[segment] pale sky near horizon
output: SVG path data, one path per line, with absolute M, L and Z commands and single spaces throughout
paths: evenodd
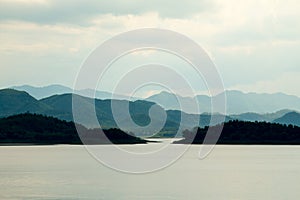
M 247 0 L 243 1 L 233 0 L 188 0 L 184 1 L 170 0 L 161 1 L 133 0 L 90 1 L 76 0 L 0 0 L 0 70 L 0 88 L 16 85 L 30 84 L 36 86 L 43 86 L 51 84 L 60 84 L 72 87 L 81 65 L 91 51 L 104 41 L 122 32 L 146 27 L 168 29 L 184 34 L 202 46 L 207 52 L 216 65 L 223 80 L 226 89 L 235 89 L 247 92 L 262 92 L 271 93 L 280 92 L 300 96 L 300 66 L 300 22 L 300 3 L 296 0 Z M 140 54 L 140 59 L 147 55 Z M 197 88 L 199 94 L 202 88 Z

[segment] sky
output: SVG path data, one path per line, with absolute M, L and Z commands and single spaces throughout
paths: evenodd
M 204 48 L 217 67 L 226 89 L 239 90 L 246 92 L 273 93 L 280 92 L 300 96 L 300 55 L 300 3 L 296 0 L 246 0 L 242 1 L 234 0 L 187 0 L 183 1 L 175 0 L 153 1 L 141 0 L 88 0 L 0 0 L 0 88 L 28 84 L 36 86 L 43 86 L 51 84 L 60 84 L 71 87 L 73 86 L 79 71 L 84 61 L 95 48 L 105 41 L 118 34 L 140 28 L 156 28 L 172 30 L 185 35 L 193 40 Z M 132 65 L 149 59 L 149 53 L 144 52 L 132 55 L 116 64 L 116 69 L 120 66 Z M 154 60 L 158 58 L 178 69 L 184 65 L 176 59 L 157 52 L 151 54 L 150 58 Z M 140 95 L 148 95 L 161 88 L 148 89 Z M 196 88 L 197 93 L 205 93 L 205 86 L 201 83 L 202 87 Z M 110 86 L 104 85 L 103 90 L 110 90 Z M 184 95 L 184 88 L 180 88 L 183 95 Z

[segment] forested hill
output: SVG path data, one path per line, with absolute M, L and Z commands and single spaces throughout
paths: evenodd
M 25 113 L 4 118 L 0 118 L 0 144 L 6 144 L 10 143 L 17 144 L 17 143 L 22 144 L 77 144 L 82 144 L 77 132 L 75 126 L 74 122 L 69 122 L 65 121 L 52 117 L 47 117 L 42 115 Z M 128 134 L 118 129 L 109 129 L 104 131 L 105 135 L 109 138 L 111 142 L 118 144 L 125 144 L 146 143 L 146 141 Z M 83 132 L 86 136 L 87 140 L 87 144 L 102 144 L 106 142 L 102 133 L 99 129 L 88 129 L 82 126 L 78 125 Z
M 295 126 L 291 125 L 284 125 L 275 123 L 259 122 L 247 122 L 234 120 L 225 123 L 221 134 L 217 144 L 292 144 L 300 144 L 300 127 Z M 183 135 L 184 139 L 174 143 L 181 143 L 185 144 L 187 143 L 198 144 L 202 144 L 207 133 L 208 127 L 203 128 L 199 128 L 193 131 L 184 131 Z M 211 127 L 211 134 L 216 134 L 218 129 L 220 125 Z

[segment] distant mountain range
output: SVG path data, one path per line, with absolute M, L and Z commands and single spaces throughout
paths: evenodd
M 20 91 L 24 91 L 31 95 L 33 97 L 37 99 L 40 99 L 48 97 L 54 95 L 69 93 L 72 93 L 73 91 L 71 88 L 64 86 L 56 84 L 55 85 L 51 85 L 42 87 L 36 87 L 28 85 L 16 86 L 11 87 L 11 89 L 19 90 Z
M 78 95 L 66 94 L 59 94 L 38 100 L 26 92 L 12 89 L 4 89 L 0 91 L 0 118 L 27 112 L 52 116 L 63 120 L 72 121 L 73 119 L 72 108 L 72 97 L 78 102 L 83 113 L 77 120 L 83 125 L 90 128 L 96 127 L 99 125 L 93 119 L 93 105 L 95 102 L 95 111 L 102 128 L 106 129 L 113 128 L 119 128 L 113 116 L 111 108 L 112 103 L 118 107 L 125 107 L 128 102 L 129 104 L 129 112 L 132 119 L 135 123 L 141 126 L 146 126 L 151 122 L 158 125 L 164 119 L 160 116 L 155 116 L 151 121 L 149 117 L 149 110 L 153 105 L 159 111 L 158 113 L 165 112 L 164 108 L 152 102 L 141 100 L 131 101 L 114 99 L 116 100 L 107 99 L 105 100 L 91 98 Z M 244 121 L 259 121 L 274 122 L 284 124 L 291 124 L 300 126 L 300 114 L 292 110 L 285 109 L 274 113 L 260 114 L 252 112 L 225 116 L 221 114 L 216 114 L 202 113 L 201 115 L 195 114 L 190 114 L 177 110 L 166 110 L 166 121 L 160 134 L 164 136 L 173 136 L 176 131 L 180 126 L 181 122 L 181 130 L 190 129 L 196 126 L 204 127 L 205 126 L 218 124 L 221 119 L 224 118 L 226 122 L 230 120 L 236 119 Z M 142 132 L 134 127 L 128 126 L 126 131 L 132 132 L 140 136 L 150 134 L 147 132 Z M 128 118 L 124 116 L 120 116 L 121 122 L 127 124 Z M 212 115 L 216 120 L 210 124 Z M 155 132 L 155 130 L 150 130 L 150 132 Z
M 300 110 L 300 98 L 296 96 L 288 95 L 282 93 L 270 94 L 245 93 L 238 91 L 225 91 L 226 98 L 227 104 L 226 103 L 227 114 L 233 114 L 250 113 L 248 112 L 261 114 L 266 113 L 273 113 L 273 112 L 285 109 L 294 110 Z M 220 100 L 222 95 L 224 95 L 224 93 L 211 97 L 204 95 L 198 95 L 194 97 L 183 97 L 179 95 L 175 95 L 167 92 L 161 92 L 161 93 L 151 96 L 144 100 L 154 102 L 166 109 L 182 110 L 188 113 L 195 113 L 195 106 L 198 105 L 199 107 L 200 113 L 206 112 L 210 113 L 212 109 L 211 110 L 211 105 L 212 99 L 216 101 Z M 218 110 L 215 111 L 218 112 Z
M 240 91 L 229 90 L 225 92 L 227 100 L 226 106 L 227 112 L 225 113 L 232 115 L 247 113 L 248 117 L 251 117 L 249 113 L 265 114 L 266 113 L 273 113 L 281 110 L 300 111 L 300 98 L 296 96 L 280 93 L 270 94 L 244 93 Z M 114 99 L 119 99 L 144 100 L 156 103 L 166 110 L 180 110 L 186 113 L 200 114 L 201 113 L 212 113 L 211 104 L 212 99 L 218 101 L 224 93 L 212 97 L 205 95 L 198 95 L 194 97 L 184 97 L 166 92 L 161 92 L 161 93 L 153 95 L 145 99 L 135 97 L 129 98 L 124 95 L 113 95 Z M 26 92 L 36 99 L 41 99 L 56 95 L 71 93 L 75 93 L 82 96 L 100 99 L 112 99 L 112 93 L 101 91 L 95 91 L 91 89 L 78 90 L 74 91 L 70 88 L 60 85 L 53 85 L 42 87 L 36 87 L 28 85 L 22 86 L 14 86 L 13 89 Z M 199 106 L 199 112 L 195 111 L 195 106 Z M 257 120 L 259 120 L 259 116 L 257 115 Z M 214 112 L 218 112 L 218 110 L 214 110 Z M 264 116 L 261 120 L 265 120 Z
M 57 85 L 51 85 L 43 87 L 37 87 L 28 85 L 16 86 L 11 87 L 11 89 L 19 90 L 20 91 L 24 91 L 28 93 L 32 96 L 37 99 L 41 99 L 55 95 L 71 93 L 75 93 L 80 95 L 82 96 L 100 99 L 111 99 L 112 97 L 112 93 L 107 92 L 103 91 L 95 91 L 91 89 L 74 90 L 68 87 L 56 84 Z M 128 97 L 124 95 L 122 95 L 114 94 L 113 97 L 117 99 L 127 99 Z

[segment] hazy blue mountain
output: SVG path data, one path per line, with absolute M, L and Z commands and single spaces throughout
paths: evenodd
M 199 115 L 195 114 L 190 114 L 176 110 L 168 110 L 167 112 L 168 116 L 168 120 L 171 121 L 175 122 L 179 124 L 183 117 L 184 120 L 185 118 L 184 125 L 186 128 L 191 127 L 195 124 L 199 124 L 196 126 L 205 127 L 203 126 L 214 125 L 219 124 L 224 118 L 226 122 L 227 121 L 234 119 L 233 118 L 219 114 L 214 114 L 204 113 Z M 212 116 L 214 116 L 214 121 L 211 121 Z
M 300 110 L 300 98 L 296 96 L 288 95 L 282 93 L 270 94 L 245 93 L 238 91 L 226 91 L 227 105 L 227 114 L 233 115 L 236 114 L 247 113 L 242 117 L 251 120 L 257 117 L 259 121 L 265 119 L 257 114 L 272 113 L 276 111 L 285 109 L 296 110 Z M 177 110 L 181 110 L 188 113 L 195 113 L 195 106 L 190 102 L 195 102 L 195 98 L 200 109 L 200 113 L 205 112 L 211 112 L 211 104 L 212 98 L 217 101 L 219 100 L 224 93 L 211 97 L 204 95 L 199 95 L 195 97 L 182 97 L 179 95 L 171 94 L 167 92 L 163 92 L 149 97 L 146 100 L 154 102 L 160 105 L 164 108 L 168 110 L 172 109 Z M 186 106 L 181 108 L 179 102 L 181 102 Z M 176 102 L 176 96 L 180 100 Z M 252 113 L 257 113 L 254 117 Z M 217 112 L 219 110 L 214 110 Z
M 201 114 L 202 113 L 210 113 L 212 112 L 211 107 L 211 98 L 209 96 L 205 95 L 198 95 L 195 97 L 198 103 L 199 109 Z
M 10 87 L 13 89 L 21 91 L 24 91 L 28 93 L 32 96 L 37 99 L 41 99 L 55 95 L 70 93 L 75 93 L 79 95 L 92 98 L 103 99 L 114 99 L 129 99 L 127 96 L 118 94 L 112 95 L 112 93 L 101 91 L 89 89 L 76 90 L 74 91 L 70 88 L 65 86 L 56 84 L 57 85 L 52 85 L 41 87 L 29 86 L 31 85 L 16 86 Z M 132 98 L 129 100 L 137 100 L 137 98 Z
M 226 91 L 227 103 L 227 114 L 232 115 L 246 113 L 242 116 L 242 119 L 249 120 L 257 119 L 259 121 L 264 121 L 266 116 L 259 116 L 259 114 L 272 113 L 276 111 L 285 109 L 294 110 L 300 110 L 300 98 L 296 96 L 288 95 L 282 93 L 270 94 L 246 93 L 232 90 L 234 91 Z M 185 97 L 165 92 L 161 92 L 161 93 L 153 95 L 145 99 L 147 101 L 153 102 L 161 106 L 167 110 L 181 110 L 187 113 L 197 114 L 202 113 L 211 113 L 211 103 L 212 99 L 217 100 L 221 98 L 221 94 L 211 97 L 204 95 L 198 95 L 194 97 Z M 12 87 L 21 91 L 25 91 L 36 99 L 40 99 L 59 94 L 73 93 L 73 89 L 60 85 L 53 85 L 42 87 L 35 87 L 27 85 Z M 74 92 L 77 94 L 87 97 L 101 99 L 123 99 L 121 100 L 129 99 L 133 101 L 138 99 L 134 97 L 130 98 L 124 95 L 112 95 L 111 93 L 103 91 L 95 91 L 90 89 L 80 90 Z M 269 116 L 268 120 L 275 119 L 274 117 Z M 199 107 L 198 113 L 197 111 L 196 107 Z M 218 112 L 218 110 L 214 110 L 214 112 Z
M 25 85 L 21 86 L 14 86 L 11 88 L 16 90 L 23 91 L 24 91 L 28 93 L 32 96 L 37 99 L 41 99 L 47 97 L 57 94 L 72 93 L 73 90 L 71 88 L 60 85 L 52 85 L 41 87 L 37 87 L 28 85 Z
M 163 91 L 163 92 L 151 96 L 145 99 L 145 100 L 150 101 L 156 103 L 161 106 L 167 110 L 181 110 L 187 113 L 192 113 L 196 114 L 200 113 L 209 112 L 211 111 L 210 108 L 211 99 L 207 96 L 203 95 L 201 95 L 194 97 L 185 97 L 178 95 L 177 95 Z M 199 111 L 198 113 L 197 111 L 197 106 Z
M 284 110 L 279 110 L 279 111 L 272 113 L 267 113 L 262 115 L 268 119 L 270 120 L 268 121 L 272 121 L 283 116 L 288 113 L 293 112 L 294 112 L 293 110 L 289 109 L 282 109 Z
M 112 99 L 127 100 L 134 101 L 139 99 L 134 97 L 129 97 L 125 95 L 115 94 L 113 95 L 112 93 L 104 91 L 95 90 L 97 91 L 95 91 L 91 89 L 82 89 L 84 90 L 79 90 L 75 91 L 76 94 L 87 97 L 101 99 Z
M 283 124 L 289 125 L 289 124 L 293 125 L 300 126 L 300 113 L 296 112 L 290 112 L 288 113 L 283 116 L 279 118 L 274 120 L 273 122 Z
M 179 101 L 178 102 L 177 98 L 181 98 L 181 96 L 170 93 L 164 91 L 158 94 L 153 95 L 145 99 L 145 100 L 149 101 L 154 102 L 162 106 L 166 109 L 172 110 L 173 109 L 180 110 L 177 108 L 180 108 Z
M 282 93 L 268 94 L 249 93 L 245 93 L 238 91 L 226 91 L 227 101 L 227 114 L 237 114 L 250 112 L 259 113 L 272 113 L 279 110 L 286 109 L 296 110 L 300 110 L 300 98 L 291 95 L 287 95 Z M 217 96 L 214 98 L 218 98 L 218 94 Z
M 259 114 L 250 112 L 248 113 L 244 113 L 237 115 L 230 115 L 230 117 L 234 118 L 232 119 L 237 119 L 243 121 L 252 121 L 250 122 L 257 121 L 269 121 L 263 114 Z
M 288 109 L 284 109 L 273 113 L 259 114 L 250 112 L 248 113 L 244 113 L 236 115 L 230 115 L 231 118 L 243 121 L 252 121 L 250 122 L 258 121 L 262 121 L 271 122 L 276 119 L 281 117 L 286 114 L 290 112 L 292 112 L 293 111 Z

